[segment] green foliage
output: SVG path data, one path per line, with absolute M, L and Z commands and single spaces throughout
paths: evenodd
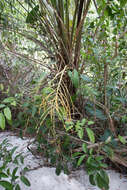
M 95 141 L 95 139 L 93 131 L 89 128 L 87 126 L 95 123 L 92 121 L 87 121 L 87 119 L 83 118 L 80 122 L 79 120 L 75 123 L 71 121 L 72 122 L 68 122 L 66 121 L 65 123 L 66 127 L 66 131 L 74 130 L 76 131 L 79 138 L 82 139 L 83 139 L 85 128 L 88 135 L 88 138 L 89 136 L 91 142 L 94 143 Z
M 29 187 L 30 186 L 30 182 L 29 181 L 25 176 L 21 176 L 20 178 L 23 183 L 27 186 Z
M 1 144 L 0 142 L 0 160 L 1 164 L 0 171 L 0 186 L 1 186 L 6 190 L 6 189 L 11 190 L 20 190 L 20 187 L 18 183 L 19 179 L 27 186 L 30 186 L 30 182 L 29 181 L 25 176 L 20 174 L 20 173 L 25 174 L 26 168 L 26 167 L 21 170 L 21 167 L 23 163 L 24 158 L 23 157 L 21 154 L 16 154 L 15 152 L 17 148 L 17 147 L 10 149 L 10 146 L 12 146 L 8 141 L 6 138 Z M 13 164 L 15 166 L 13 170 L 10 170 L 10 164 Z
M 78 159 L 77 166 L 80 166 L 83 160 L 85 159 L 85 155 L 83 155 Z
M 86 130 L 89 138 L 92 143 L 95 143 L 95 137 L 93 131 L 89 128 L 87 126 Z
M 122 136 L 118 135 L 118 137 L 121 143 L 126 144 L 127 142 L 126 141 Z
M 5 127 L 5 118 L 3 114 L 4 113 L 0 113 L 0 125 L 1 129 L 3 129 L 4 131 Z
M 5 107 L 7 108 L 4 108 L 4 114 L 6 118 L 6 119 L 11 121 L 12 117 L 11 115 L 11 111 L 9 107 Z
M 69 71 L 68 74 L 75 88 L 78 88 L 79 86 L 79 75 L 76 69 L 75 68 L 73 72 Z
M 20 107 L 20 109 L 18 113 L 17 112 L 17 116 L 13 122 L 14 128 L 18 128 L 21 127 L 20 135 L 22 136 L 22 133 L 24 129 L 28 134 L 33 135 L 35 134 L 38 128 L 39 125 L 40 127 L 40 121 L 41 123 L 40 117 L 42 113 L 41 111 L 39 115 L 39 106 L 41 102 L 41 96 L 37 95 L 39 96 L 35 96 L 33 100 L 31 100 L 28 98 L 25 99 Z
M 39 14 L 38 16 L 39 10 L 39 5 L 36 5 L 30 12 L 29 11 L 26 19 L 26 23 L 33 24 L 38 20 L 38 18 Z
M 102 189 L 103 188 L 107 190 L 109 189 L 109 178 L 105 171 L 104 172 L 103 168 L 107 168 L 109 166 L 103 162 L 104 158 L 104 157 L 100 155 L 96 156 L 94 156 L 93 150 L 92 148 L 90 149 L 87 148 L 88 145 L 85 143 L 82 144 L 82 149 L 84 153 L 80 153 L 80 152 L 75 153 L 75 156 L 79 156 L 77 163 L 77 167 L 81 165 L 82 164 L 84 160 L 86 160 L 85 162 L 86 170 L 89 176 L 89 180 L 92 185 L 95 185 Z M 93 131 L 91 129 L 87 128 L 88 135 L 92 143 L 96 142 L 95 141 L 95 139 Z M 86 159 L 87 157 L 87 161 Z
M 3 131 L 5 128 L 5 121 L 9 122 L 7 123 L 11 125 L 12 125 L 12 115 L 10 107 L 11 108 L 14 106 L 16 106 L 16 102 L 15 98 L 11 97 L 7 97 L 9 98 L 6 98 L 1 101 L 0 108 L 0 127 Z
M 99 157 L 94 158 L 91 156 L 89 156 L 86 163 L 86 168 L 89 175 L 89 180 L 92 185 L 97 185 L 100 189 L 105 188 L 103 189 L 108 190 L 109 188 L 109 178 L 105 171 L 101 168 L 104 167 L 104 168 L 107 167 L 106 165 L 102 164 L 102 160 L 104 159 L 102 156 L 102 158 L 98 156 Z

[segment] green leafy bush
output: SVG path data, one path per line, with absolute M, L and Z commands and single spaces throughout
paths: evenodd
M 109 167 L 103 162 L 104 158 L 103 156 L 99 155 L 98 156 L 94 155 L 94 150 L 91 146 L 90 150 L 87 143 L 91 144 L 92 146 L 95 142 L 95 136 L 93 130 L 89 127 L 87 127 L 94 124 L 94 122 L 92 121 L 88 121 L 85 118 L 80 121 L 78 121 L 74 124 L 73 122 L 66 122 L 66 130 L 68 131 L 73 129 L 74 127 L 77 134 L 77 136 L 82 140 L 84 136 L 85 131 L 86 132 L 90 141 L 91 142 L 83 143 L 82 144 L 82 150 L 80 149 L 81 152 L 77 152 L 73 154 L 74 159 L 75 158 L 78 158 L 77 163 L 77 167 L 81 166 L 84 160 L 85 162 L 85 164 L 86 170 L 89 176 L 89 180 L 92 185 L 95 185 L 102 189 L 103 188 L 106 190 L 110 189 L 109 188 L 109 180 L 108 176 L 104 170 L 102 169 Z
M 10 149 L 10 146 L 12 146 L 8 141 L 6 138 L 1 144 L 0 142 L 0 186 L 1 186 L 7 190 L 19 190 L 21 189 L 19 184 L 19 180 L 25 184 L 25 185 L 29 187 L 30 186 L 30 182 L 29 181 L 25 176 L 25 172 L 29 170 L 28 169 L 27 167 L 22 168 L 22 164 L 24 164 L 24 158 L 21 153 L 19 154 L 15 154 L 17 147 Z M 14 167 L 12 170 L 10 167 L 12 164 Z

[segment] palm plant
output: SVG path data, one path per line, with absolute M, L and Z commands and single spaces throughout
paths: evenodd
M 30 33 L 28 33 L 26 29 L 17 28 L 12 18 L 8 20 L 13 22 L 13 26 L 12 24 L 8 25 L 8 29 L 12 31 L 16 31 L 20 35 L 35 42 L 36 44 L 41 46 L 42 50 L 46 52 L 46 53 L 51 59 L 56 62 L 50 68 L 50 77 L 51 81 L 47 84 L 46 88 L 49 92 L 43 93 L 43 100 L 46 95 L 48 97 L 43 101 L 41 105 L 45 110 L 45 118 L 49 113 L 54 116 L 54 112 L 60 113 L 64 112 L 67 117 L 71 118 L 72 112 L 74 112 L 74 105 L 72 99 L 76 92 L 76 88 L 78 87 L 79 79 L 79 75 L 83 70 L 80 63 L 80 53 L 81 45 L 82 31 L 84 23 L 86 17 L 90 6 L 91 0 L 77 0 L 73 1 L 67 0 L 36 0 L 38 1 L 29 0 L 21 1 L 17 0 L 13 3 L 8 0 L 5 0 L 6 3 L 10 4 L 12 8 L 20 13 L 21 17 L 24 15 L 25 21 L 30 28 L 34 28 L 38 33 L 39 39 L 37 39 Z M 77 80 L 77 85 L 75 85 L 72 78 L 76 78 L 74 79 Z M 72 72 L 69 78 L 68 71 Z M 16 55 L 21 55 L 14 52 L 12 52 Z M 18 11 L 16 7 L 20 7 Z M 13 51 L 10 48 L 9 51 Z M 51 98 L 52 100 L 52 106 L 51 103 Z M 46 101 L 48 103 L 45 105 Z M 47 104 L 47 109 L 45 108 Z M 62 106 L 62 111 L 60 110 Z M 53 90 L 51 93 L 51 89 Z
M 77 0 L 73 1 L 67 0 L 36 0 L 38 1 L 29 0 L 21 1 L 17 0 L 12 3 L 8 0 L 5 1 L 10 4 L 16 10 L 15 3 L 20 7 L 18 11 L 24 15 L 25 21 L 28 25 L 38 31 L 39 36 L 40 36 L 39 40 L 35 38 L 29 33 L 23 29 L 24 30 L 14 28 L 14 24 L 9 26 L 9 30 L 16 30 L 17 33 L 33 41 L 37 44 L 41 46 L 41 47 L 51 59 L 55 60 L 55 64 L 49 68 L 52 75 L 52 82 L 50 82 L 50 87 L 55 89 L 56 96 L 54 106 L 58 107 L 62 105 L 69 115 L 73 111 L 72 98 L 76 92 L 77 85 L 75 85 L 72 79 L 73 76 L 69 78 L 68 71 L 76 71 L 72 74 L 79 83 L 79 75 L 83 70 L 80 63 L 80 53 L 81 45 L 82 31 L 84 23 L 86 17 L 90 6 L 91 0 Z M 57 84 L 59 84 L 59 88 L 56 87 Z M 22 11 L 19 10 L 22 8 Z
M 91 0 L 83 1 L 85 0 L 77 0 L 73 1 L 67 0 L 61 0 L 59 1 L 55 0 L 51 0 L 47 1 L 39 0 L 37 5 L 33 1 L 29 2 L 29 6 L 33 9 L 27 14 L 26 22 L 30 24 L 35 27 L 39 28 L 43 40 L 47 40 L 48 47 L 45 43 L 46 49 L 50 49 L 45 53 L 52 52 L 52 56 L 55 60 L 54 70 L 54 74 L 52 78 L 52 82 L 50 82 L 50 87 L 55 89 L 55 96 L 53 92 L 48 93 L 48 98 L 50 99 L 52 95 L 53 106 L 49 106 L 49 101 L 48 99 L 47 109 L 51 107 L 50 111 L 52 114 L 54 109 L 58 111 L 56 112 L 60 114 L 61 105 L 70 119 L 73 108 L 71 98 L 75 95 L 76 91 L 76 87 L 68 75 L 68 71 L 75 71 L 75 76 L 77 76 L 77 80 L 79 80 L 79 72 L 82 71 L 80 64 L 80 56 L 81 42 L 82 32 L 84 21 L 88 12 Z M 35 24 L 36 21 L 36 26 Z M 48 41 L 47 39 L 48 36 Z
M 80 54 L 81 42 L 82 30 L 84 22 L 85 19 L 90 5 L 91 0 L 83 1 L 85 0 L 75 1 L 65 0 L 61 0 L 59 1 L 55 0 L 45 1 L 39 0 L 40 11 L 38 11 L 38 13 L 33 12 L 34 18 L 35 20 L 35 16 L 38 22 L 39 20 L 39 26 L 44 36 L 48 36 L 49 41 L 50 45 L 50 49 L 52 49 L 56 62 L 55 69 L 58 73 L 59 72 L 64 69 L 65 66 L 67 66 L 67 70 L 72 70 L 76 69 L 78 72 L 80 68 Z M 75 93 L 74 86 L 72 87 L 68 78 L 66 74 L 63 80 L 68 82 L 66 82 L 67 87 L 71 94 Z M 30 22 L 32 17 L 33 17 L 32 14 L 28 13 L 27 20 L 27 22 Z M 36 9 L 38 5 L 36 5 L 32 11 Z

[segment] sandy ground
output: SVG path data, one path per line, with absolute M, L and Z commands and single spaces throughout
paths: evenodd
M 62 173 L 61 174 L 60 176 L 56 176 L 55 172 L 55 168 L 43 167 L 38 167 L 40 164 L 43 165 L 43 159 L 38 159 L 33 156 L 27 149 L 27 144 L 28 144 L 30 140 L 26 139 L 22 140 L 22 139 L 16 136 L 15 137 L 12 133 L 6 132 L 2 132 L 4 133 L 0 133 L 0 142 L 2 142 L 6 137 L 12 145 L 12 147 L 14 146 L 18 146 L 17 151 L 16 149 L 17 154 L 22 152 L 25 157 L 24 163 L 25 164 L 20 167 L 24 167 L 26 166 L 32 169 L 26 173 L 27 178 L 29 179 L 31 183 L 31 187 L 27 187 L 22 183 L 20 183 L 21 190 L 100 190 L 96 187 L 89 184 L 88 176 L 85 171 L 81 170 L 80 171 L 76 171 L 73 176 L 68 176 Z M 110 180 L 110 190 L 127 190 L 127 177 L 120 174 L 112 170 L 108 171 L 107 170 Z M 10 164 L 10 168 L 14 168 L 14 166 Z M 3 190 L 2 186 L 1 188 L 0 186 L 0 190 Z M 37 167 L 36 168 L 36 169 L 33 168 Z

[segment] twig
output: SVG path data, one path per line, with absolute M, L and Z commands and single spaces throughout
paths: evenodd
M 17 56 L 17 57 L 21 57 L 29 61 L 35 62 L 36 63 L 44 67 L 50 69 L 48 70 L 52 69 L 46 64 L 42 64 L 42 62 L 36 59 L 29 58 L 27 55 L 18 53 L 10 50 L 8 50 L 5 48 L 2 49 L 5 50 L 5 51 Z
M 98 142 L 100 143 L 95 143 L 87 146 L 88 149 L 99 147 L 105 144 L 105 142 Z M 77 148 L 79 149 L 75 149 L 75 151 L 82 151 L 82 148 Z M 114 141 L 118 141 L 116 142 L 120 141 L 119 138 L 115 138 Z M 127 140 L 127 136 L 122 137 L 126 140 Z M 108 143 L 112 142 L 111 141 L 111 139 L 109 139 Z M 88 143 L 87 140 L 86 143 Z

